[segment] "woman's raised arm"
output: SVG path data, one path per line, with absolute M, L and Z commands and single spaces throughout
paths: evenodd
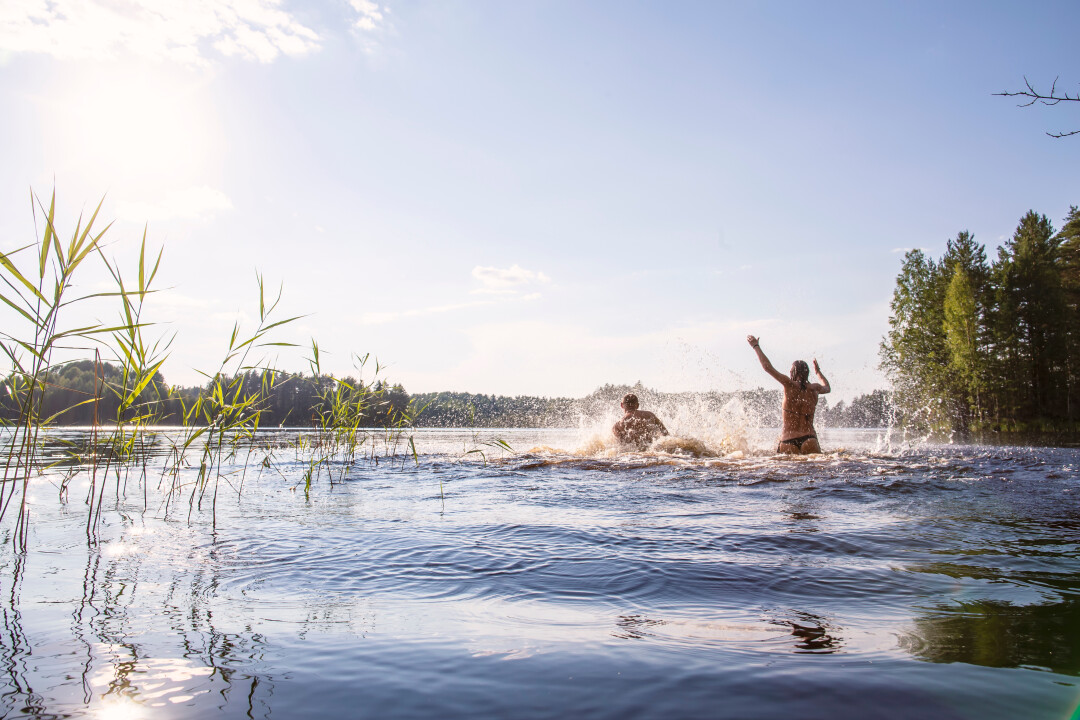
M 760 348 L 759 339 L 752 335 L 748 335 L 747 340 L 750 345 L 755 351 L 760 362 L 764 370 L 781 384 L 786 385 L 790 382 L 790 379 L 779 372 L 774 368 L 767 357 Z

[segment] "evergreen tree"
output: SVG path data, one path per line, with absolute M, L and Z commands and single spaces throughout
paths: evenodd
M 992 339 L 989 323 L 990 309 L 993 303 L 990 279 L 991 274 L 984 246 L 976 242 L 972 234 L 966 230 L 958 233 L 957 237 L 948 241 L 941 263 L 942 280 L 946 283 L 944 312 L 948 323 L 951 308 L 951 325 L 945 327 L 950 353 L 950 367 L 953 372 L 947 380 L 951 394 L 949 404 L 954 420 L 954 429 L 966 432 L 974 421 L 981 425 L 985 419 L 982 388 L 986 380 L 986 358 Z M 958 269 L 962 273 L 963 279 L 956 278 Z
M 1011 417 L 1027 421 L 1059 414 L 1064 404 L 1058 393 L 1064 386 L 1064 335 L 1060 330 L 1065 319 L 1065 305 L 1058 262 L 1059 242 L 1047 217 L 1030 210 L 1022 219 L 1013 236 L 1001 247 L 993 270 L 996 284 L 995 343 L 1001 381 L 1004 385 L 1005 412 Z
M 975 290 L 967 271 L 960 263 L 955 263 L 952 278 L 945 293 L 943 327 L 950 354 L 949 367 L 953 372 L 956 384 L 962 391 L 962 399 L 958 404 L 957 429 L 968 431 L 972 420 L 982 421 L 982 393 L 984 378 L 984 361 L 980 340 L 980 319 Z
M 1071 422 L 1080 417 L 1080 208 L 1072 206 L 1066 218 L 1064 225 L 1055 239 L 1059 244 L 1058 251 L 1059 267 L 1065 308 L 1064 337 L 1063 341 L 1065 357 L 1065 415 Z
M 949 405 L 951 380 L 948 368 L 951 355 L 945 334 L 944 297 L 947 286 L 943 281 L 942 267 L 919 250 L 912 250 L 905 255 L 891 303 L 890 329 L 881 346 L 881 365 L 894 384 L 896 406 L 906 424 L 938 430 L 951 430 L 952 420 Z

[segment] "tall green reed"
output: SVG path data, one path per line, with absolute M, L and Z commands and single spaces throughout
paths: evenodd
M 274 468 L 274 446 L 256 441 L 268 404 L 281 384 L 298 380 L 273 368 L 261 353 L 294 344 L 274 339 L 273 333 L 303 316 L 276 319 L 283 291 L 269 296 L 262 276 L 257 273 L 259 319 L 253 331 L 244 333 L 235 323 L 224 354 L 215 371 L 201 373 L 207 380 L 202 392 L 189 402 L 164 386 L 159 377 L 176 335 L 147 336 L 153 324 L 145 320 L 147 298 L 153 294 L 164 251 L 148 254 L 144 227 L 136 272 L 127 275 L 104 251 L 103 238 L 112 224 L 96 230 L 101 201 L 87 221 L 80 215 L 69 243 L 63 245 L 55 226 L 55 189 L 47 208 L 31 190 L 35 226 L 40 220 L 45 227 L 35 242 L 0 255 L 0 299 L 19 321 L 0 329 L 0 349 L 11 363 L 6 404 L 16 409 L 13 420 L 3 420 L 7 437 L 0 494 L 0 523 L 9 512 L 17 512 L 12 542 L 16 550 L 25 550 L 30 512 L 27 492 L 31 479 L 56 467 L 42 458 L 43 440 L 63 413 L 90 403 L 94 409 L 89 441 L 72 445 L 68 467 L 56 470 L 62 500 L 67 497 L 69 481 L 81 472 L 89 474 L 86 531 L 88 543 L 94 544 L 110 478 L 114 480 L 115 501 L 120 504 L 131 470 L 140 470 L 144 512 L 149 508 L 148 448 L 160 440 L 168 446 L 158 485 L 165 517 L 186 493 L 189 517 L 207 501 L 216 528 L 218 493 L 224 481 L 240 496 L 253 453 L 260 451 L 259 472 Z M 316 387 L 310 410 L 310 431 L 291 443 L 308 467 L 302 479 L 306 493 L 324 472 L 332 484 L 346 479 L 358 463 L 418 456 L 413 438 L 405 436 L 421 408 L 398 402 L 403 392 L 378 377 L 383 368 L 374 360 L 374 379 L 363 379 L 370 356 L 354 356 L 358 377 L 339 379 L 322 373 L 320 348 L 313 339 L 309 363 Z M 69 355 L 93 353 L 93 384 L 86 397 L 49 415 L 44 412 L 46 389 L 58 390 L 49 376 L 62 372 L 67 361 L 53 361 L 58 349 Z M 120 318 L 114 323 L 64 324 L 75 306 L 118 298 Z M 77 295 L 76 275 L 85 278 L 90 260 L 96 260 L 112 280 L 115 289 Z M 158 432 L 156 428 L 170 407 L 179 405 L 180 432 Z M 116 369 L 102 360 L 103 353 L 113 359 Z
M 404 437 L 420 410 L 411 400 L 402 407 L 392 402 L 393 387 L 378 378 L 383 367 L 374 359 L 374 378 L 365 382 L 364 373 L 371 358 L 370 354 L 354 355 L 354 367 L 359 377 L 336 378 L 322 373 L 319 343 L 312 339 L 309 366 L 318 389 L 312 416 L 313 430 L 309 437 L 300 439 L 309 449 L 306 469 L 303 478 L 306 493 L 310 492 L 311 485 L 325 471 L 330 483 L 340 482 L 347 477 L 359 461 L 364 460 L 379 464 L 380 441 L 382 458 L 392 460 L 398 456 L 398 451 L 407 448 L 414 462 L 419 462 L 414 437 Z
M 172 446 L 170 465 L 172 484 L 167 492 L 166 514 L 172 497 L 183 493 L 180 470 L 186 465 L 188 452 L 194 447 L 199 451 L 198 471 L 189 496 L 189 517 L 196 507 L 201 507 L 207 492 L 211 491 L 211 506 L 213 523 L 216 527 L 218 491 L 223 478 L 222 467 L 225 460 L 234 458 L 241 443 L 250 442 L 258 430 L 265 403 L 276 381 L 277 373 L 265 364 L 265 357 L 253 363 L 251 352 L 272 347 L 293 347 L 294 343 L 272 340 L 267 336 L 275 329 L 293 322 L 303 316 L 294 316 L 279 320 L 273 318 L 281 299 L 281 291 L 268 303 L 263 277 L 257 273 L 259 309 L 258 322 L 253 332 L 247 335 L 242 334 L 238 322 L 234 324 L 225 354 L 214 373 L 199 372 L 208 380 L 205 392 L 190 405 L 182 408 L 183 435 Z M 245 382 L 251 371 L 260 371 L 261 384 L 251 389 Z M 201 447 L 195 444 L 201 439 Z
M 112 223 L 99 231 L 94 228 L 102 205 L 101 201 L 85 224 L 81 214 L 66 246 L 55 228 L 56 199 L 54 190 L 47 209 L 36 194 L 31 191 L 32 210 L 36 228 L 40 219 L 45 226 L 35 242 L 6 253 L 0 252 L 0 279 L 4 286 L 0 299 L 15 314 L 11 330 L 0 330 L 0 350 L 10 361 L 12 370 L 9 376 L 10 401 L 17 409 L 16 419 L 8 424 L 10 435 L 4 459 L 3 481 L 0 485 L 0 521 L 11 511 L 14 498 L 18 498 L 17 518 L 12 541 L 16 548 L 25 550 L 30 510 L 27 501 L 27 490 L 31 477 L 37 472 L 42 432 L 57 416 L 43 417 L 42 404 L 55 352 L 59 350 L 82 349 L 97 342 L 101 336 L 123 330 L 121 326 L 106 327 L 102 323 L 64 325 L 72 308 L 98 298 L 118 295 L 114 292 L 71 296 L 76 292 L 75 278 L 90 257 L 100 257 L 100 242 Z

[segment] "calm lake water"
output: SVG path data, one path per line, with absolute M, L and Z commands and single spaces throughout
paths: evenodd
M 737 447 L 674 442 L 650 453 L 619 453 L 586 431 L 430 431 L 414 433 L 419 456 L 356 465 L 331 485 L 325 473 L 304 492 L 305 455 L 288 449 L 289 434 L 268 435 L 278 448 L 265 469 L 258 453 L 237 455 L 219 484 L 216 518 L 185 494 L 165 508 L 159 488 L 160 460 L 131 471 L 107 489 L 96 546 L 87 547 L 85 472 L 72 478 L 66 502 L 58 500 L 59 473 L 33 482 L 29 551 L 13 554 L 7 517 L 0 554 L 0 714 L 5 717 L 177 718 L 181 717 L 564 718 L 1077 718 L 1080 689 L 1080 449 L 897 444 L 878 431 L 825 431 L 823 456 L 781 459 L 768 453 L 776 434 L 759 431 Z

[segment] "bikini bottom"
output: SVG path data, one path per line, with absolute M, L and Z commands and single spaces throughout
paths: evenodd
M 782 440 L 780 441 L 779 445 L 794 445 L 797 449 L 801 450 L 802 445 L 807 441 L 811 439 L 816 439 L 816 435 L 806 435 L 798 437 Z M 778 451 L 779 453 L 779 446 Z

